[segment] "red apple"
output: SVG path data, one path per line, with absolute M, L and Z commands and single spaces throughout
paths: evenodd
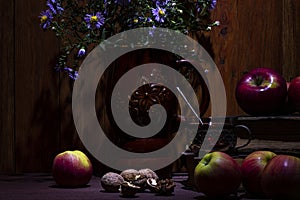
M 53 162 L 52 171 L 53 177 L 57 185 L 65 187 L 79 187 L 88 184 L 92 176 L 93 170 L 92 165 L 88 157 L 82 152 L 78 150 L 74 150 L 76 151 L 66 151 L 59 154 L 55 157 Z
M 241 173 L 239 164 L 232 157 L 225 153 L 221 152 L 213 152 L 205 155 L 200 161 L 196 167 L 194 173 L 194 178 L 195 184 L 197 191 L 201 192 L 210 197 L 224 197 L 236 192 L 241 183 Z
M 292 79 L 289 85 L 288 92 L 288 99 L 289 101 L 292 105 L 295 110 L 296 111 L 300 112 L 300 76 L 299 76 Z
M 247 192 L 247 193 L 255 195 L 264 195 L 263 191 L 261 187 L 261 179 L 262 173 L 264 169 L 267 164 L 276 154 L 270 151 L 255 151 L 247 156 L 243 161 L 241 166 L 242 178 L 242 183 L 244 188 Z
M 268 163 L 263 172 L 261 182 L 262 188 L 267 197 L 274 199 L 295 199 L 300 200 L 300 160 L 298 157 L 287 155 L 277 155 Z
M 235 93 L 236 95 L 236 99 L 238 104 L 245 113 L 252 115 L 265 115 L 272 114 L 278 112 L 283 105 L 286 99 L 287 95 L 287 91 L 286 80 L 278 73 L 274 70 L 270 68 L 257 68 L 253 69 L 243 76 L 237 84 Z

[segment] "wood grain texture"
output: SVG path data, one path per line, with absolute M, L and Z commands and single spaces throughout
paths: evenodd
M 291 0 L 283 0 L 282 17 L 283 17 L 282 22 L 282 39 L 283 55 L 284 59 L 282 68 L 284 68 L 282 72 L 285 78 L 289 81 L 293 78 L 300 75 L 300 19 L 300 2 Z
M 252 131 L 253 138 L 258 139 L 275 140 L 279 141 L 300 142 L 300 137 L 299 133 L 300 127 L 300 116 L 295 114 L 296 115 L 280 116 L 267 116 L 253 117 L 249 116 L 239 117 L 234 120 L 233 124 L 242 124 L 248 127 Z
M 1 43 L 0 52 L 1 57 L 0 64 L 0 85 L 1 89 L 0 102 L 0 173 L 50 171 L 53 157 L 59 152 L 69 149 L 81 149 L 87 153 L 78 136 L 74 125 L 71 106 L 73 81 L 63 74 L 59 75 L 54 71 L 55 59 L 58 53 L 59 44 L 52 32 L 43 32 L 39 26 L 38 14 L 45 9 L 45 1 L 28 1 L 16 0 L 10 1 L 0 0 L 0 15 L 1 19 L 0 28 L 0 39 Z M 227 116 L 245 115 L 236 103 L 234 91 L 238 81 L 245 72 L 256 67 L 270 67 L 279 71 L 288 80 L 300 74 L 300 1 L 290 0 L 217 0 L 217 7 L 213 12 L 213 18 L 220 21 L 221 25 L 213 29 L 209 35 L 211 44 L 205 44 L 215 61 L 222 75 L 227 94 Z M 93 158 L 96 169 L 101 170 L 103 166 Z M 107 126 L 108 133 L 113 127 Z M 263 122 L 258 130 L 263 130 Z M 105 101 L 100 95 L 99 101 Z M 104 123 L 110 123 L 104 119 Z
M 58 42 L 52 32 L 44 33 L 40 27 L 38 18 L 40 11 L 44 9 L 44 2 L 15 0 L 15 62 L 16 66 L 15 71 L 15 99 L 16 103 L 15 107 L 16 111 L 16 141 L 15 145 L 16 153 L 16 171 L 21 172 L 46 171 L 51 169 L 53 159 L 59 148 L 59 111 L 58 113 L 59 98 L 58 77 L 54 70 L 54 59 L 57 54 L 58 46 Z
M 59 123 L 60 121 L 59 138 L 60 142 L 59 147 L 59 153 L 68 150 L 80 150 L 86 154 L 90 159 L 93 165 L 93 170 L 94 174 L 103 175 L 103 173 L 111 170 L 103 164 L 97 160 L 94 156 L 90 154 L 81 141 L 75 126 L 73 117 L 72 108 L 72 95 L 74 80 L 70 79 L 66 74 L 60 73 L 60 81 L 59 88 L 60 92 L 59 99 Z M 103 95 L 99 100 L 104 99 Z
M 72 110 L 72 92 L 74 81 L 64 74 L 61 74 L 60 79 L 60 94 L 59 99 L 60 105 L 60 114 L 59 112 L 60 118 L 60 147 L 61 151 L 68 150 L 75 150 L 73 149 L 83 150 L 84 148 L 82 143 L 81 142 L 76 130 L 73 119 Z
M 286 79 L 288 79 L 299 71 L 299 49 L 299 28 L 299 6 L 300 2 L 289 0 L 279 1 L 275 0 L 263 1 L 258 0 L 254 1 L 250 0 L 219 0 L 217 4 L 217 8 L 213 13 L 213 18 L 220 21 L 221 25 L 212 31 L 211 36 L 212 45 L 215 56 L 215 61 L 223 77 L 223 80 L 226 88 L 228 104 L 227 115 L 238 115 L 245 114 L 239 107 L 236 102 L 234 92 L 237 83 L 243 74 L 253 68 L 260 67 L 269 67 L 274 69 L 283 74 Z
M 15 119 L 14 112 L 14 60 L 14 1 L 8 1 L 0 0 L 0 20 L 1 18 L 0 28 L 1 32 L 0 33 L 0 53 L 1 57 L 0 62 L 0 77 L 1 75 L 0 84 L 0 146 L 0 172 L 7 173 L 12 173 L 15 171 L 14 142 L 14 117 Z

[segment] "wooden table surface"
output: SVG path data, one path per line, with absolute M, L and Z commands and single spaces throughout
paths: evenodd
M 93 176 L 90 182 L 86 187 L 78 188 L 60 188 L 56 186 L 51 175 L 49 174 L 21 174 L 12 176 L 6 175 L 0 175 L 0 200 L 7 200 L 45 200 L 47 199 L 52 200 L 107 200 L 130 199 L 122 197 L 119 193 L 109 193 L 104 191 L 100 183 L 100 177 Z M 170 196 L 160 196 L 148 191 L 138 193 L 131 199 L 154 200 L 203 200 L 209 199 L 201 193 L 195 191 L 185 187 L 183 183 L 187 178 L 186 174 L 175 174 L 172 178 L 176 185 L 174 193 Z M 242 200 L 254 199 L 246 196 L 244 191 L 242 189 L 238 191 L 237 196 L 233 195 L 227 198 L 229 200 L 237 199 Z

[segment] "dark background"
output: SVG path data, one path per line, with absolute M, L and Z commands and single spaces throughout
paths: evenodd
M 0 0 L 0 53 L 1 57 L 0 66 L 0 173 L 46 172 L 50 171 L 53 158 L 59 152 L 69 149 L 83 149 L 74 127 L 71 109 L 71 95 L 72 81 L 66 76 L 54 71 L 55 60 L 59 49 L 59 43 L 52 32 L 44 32 L 39 26 L 39 21 L 38 17 L 41 11 L 45 9 L 45 1 L 23 0 Z M 300 74 L 300 0 L 218 0 L 217 7 L 213 12 L 213 18 L 220 21 L 221 25 L 213 30 L 210 34 L 211 48 L 214 58 L 223 78 L 226 89 L 228 102 L 227 115 L 244 115 L 235 101 L 234 92 L 235 85 L 244 72 L 255 67 L 270 67 L 277 70 L 288 80 L 295 76 Z M 205 115 L 209 116 L 209 112 Z

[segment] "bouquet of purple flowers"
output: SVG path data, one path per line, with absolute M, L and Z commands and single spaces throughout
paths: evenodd
M 46 0 L 46 10 L 41 12 L 39 17 L 41 29 L 54 31 L 56 35 L 60 40 L 61 50 L 56 68 L 60 71 L 64 71 L 68 73 L 71 78 L 75 79 L 77 76 L 77 72 L 84 57 L 97 45 L 109 37 L 126 30 L 142 27 L 154 27 L 166 28 L 178 31 L 185 34 L 189 34 L 193 32 L 202 31 L 209 31 L 214 26 L 218 25 L 219 21 L 211 21 L 210 16 L 210 11 L 216 7 L 216 0 Z

